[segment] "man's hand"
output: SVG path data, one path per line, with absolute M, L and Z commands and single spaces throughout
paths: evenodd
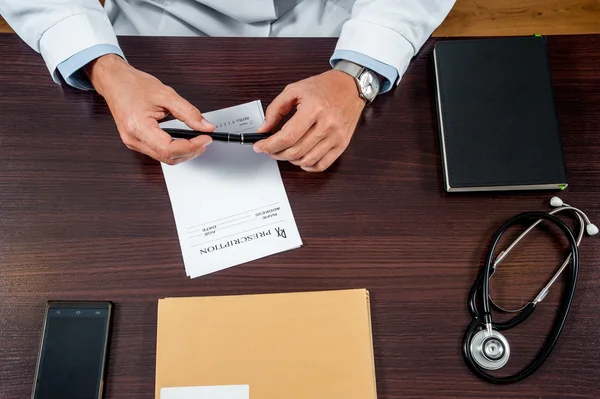
M 266 110 L 266 120 L 258 132 L 266 132 L 275 128 L 281 120 L 286 115 L 296 106 L 296 113 L 275 135 L 254 144 L 255 151 L 267 153 L 276 160 L 287 160 L 307 171 L 315 172 L 327 169 L 343 152 L 349 144 L 366 102 L 359 96 L 356 84 L 352 77 L 341 71 L 332 70 L 287 86 Z
M 192 129 L 207 132 L 214 130 L 215 126 L 205 120 L 199 110 L 153 76 L 133 68 L 119 56 L 110 54 L 99 58 L 86 66 L 85 70 L 92 84 L 105 99 L 113 115 L 123 143 L 130 149 L 143 153 L 161 162 L 172 165 L 191 159 L 203 153 L 206 146 L 212 142 L 211 138 L 203 135 L 189 140 L 182 139 L 174 140 L 159 127 L 158 121 L 164 118 L 170 113 Z

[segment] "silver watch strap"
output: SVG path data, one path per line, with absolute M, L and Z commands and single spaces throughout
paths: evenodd
M 342 60 L 335 64 L 335 69 L 338 69 L 347 73 L 352 76 L 356 78 L 360 78 L 359 77 L 364 68 L 361 66 L 346 60 Z

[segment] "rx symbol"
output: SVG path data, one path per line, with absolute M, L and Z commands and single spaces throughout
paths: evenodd
M 285 229 L 281 228 L 275 228 L 278 237 L 287 238 L 286 235 Z

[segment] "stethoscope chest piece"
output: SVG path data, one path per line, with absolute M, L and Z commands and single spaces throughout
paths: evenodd
M 490 334 L 489 330 L 484 329 L 475 334 L 472 339 L 469 348 L 474 361 L 481 367 L 487 370 L 496 370 L 501 368 L 508 362 L 510 355 L 510 347 L 508 342 L 504 336 L 496 330 L 492 330 Z

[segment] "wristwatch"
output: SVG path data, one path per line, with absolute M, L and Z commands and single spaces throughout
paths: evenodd
M 347 73 L 355 79 L 359 92 L 359 96 L 371 103 L 379 93 L 380 89 L 380 83 L 376 74 L 368 69 L 362 66 L 346 60 L 341 60 L 335 64 L 334 69 Z

